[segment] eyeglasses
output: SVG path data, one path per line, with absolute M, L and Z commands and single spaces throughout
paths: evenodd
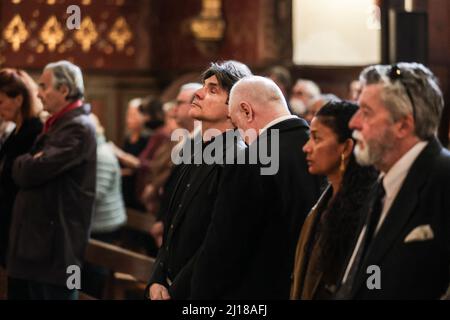
M 416 119 L 416 110 L 413 98 L 407 85 L 402 81 L 404 78 L 404 74 L 400 67 L 396 64 L 395 64 L 390 67 L 389 73 L 388 71 L 388 76 L 392 82 L 396 81 L 397 79 L 402 84 L 407 94 L 412 106 L 413 118 L 415 121 Z

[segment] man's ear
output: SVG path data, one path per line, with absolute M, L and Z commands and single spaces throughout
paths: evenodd
M 68 95 L 69 95 L 70 91 L 67 85 L 64 84 L 60 85 L 60 86 L 58 90 L 63 94 L 66 99 Z
M 250 104 L 244 101 L 241 101 L 239 105 L 240 110 L 243 114 L 248 123 L 249 122 L 253 121 L 254 115 L 253 110 Z
M 411 134 L 414 134 L 415 128 L 414 118 L 413 118 L 412 114 L 409 114 L 397 122 L 397 128 L 396 133 L 397 137 L 402 138 Z

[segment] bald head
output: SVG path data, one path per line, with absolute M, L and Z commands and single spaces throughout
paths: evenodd
M 249 76 L 238 81 L 232 89 L 230 95 L 230 100 L 235 96 L 235 100 L 245 100 L 252 103 L 256 106 L 265 109 L 283 111 L 288 110 L 286 102 L 281 91 L 274 81 L 268 78 L 259 76 Z
M 270 79 L 259 76 L 248 76 L 238 81 L 233 87 L 230 93 L 230 102 L 229 104 L 230 110 L 229 114 L 232 121 L 238 128 L 243 130 L 252 129 L 260 130 L 276 118 L 290 114 L 286 101 L 279 87 Z

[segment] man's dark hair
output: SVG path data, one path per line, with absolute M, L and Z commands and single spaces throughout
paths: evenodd
M 203 82 L 207 79 L 215 75 L 220 85 L 229 94 L 234 84 L 239 80 L 247 76 L 251 76 L 253 74 L 248 67 L 244 64 L 240 62 L 232 60 L 227 60 L 227 61 L 216 63 L 211 63 L 210 67 L 203 73 L 202 78 Z

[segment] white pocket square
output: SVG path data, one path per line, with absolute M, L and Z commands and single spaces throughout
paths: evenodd
M 434 234 L 432 229 L 430 225 L 421 225 L 412 230 L 406 237 L 404 241 L 404 243 L 408 243 L 418 241 L 423 241 L 430 240 L 434 239 Z

